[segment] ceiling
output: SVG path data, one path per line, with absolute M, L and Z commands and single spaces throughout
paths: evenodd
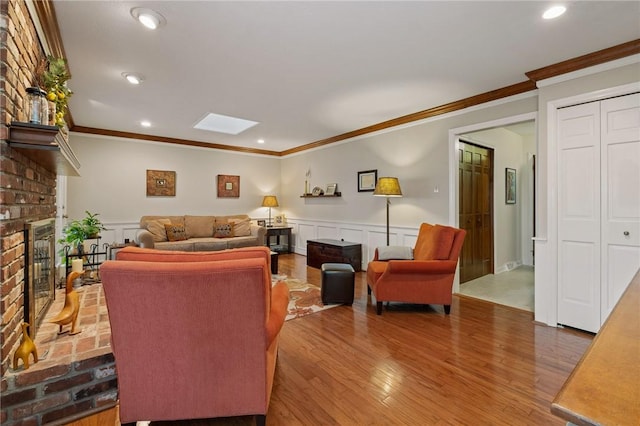
M 561 17 L 547 22 L 540 17 L 549 2 L 423 1 L 295 1 L 285 2 L 263 1 L 53 1 L 63 44 L 72 76 L 70 108 L 75 126 L 280 152 L 528 80 L 524 73 L 640 38 L 640 1 L 593 1 L 565 2 L 569 10 Z M 209 112 L 257 121 L 257 125 L 235 136 L 192 128 Z M 151 8 L 164 16 L 166 24 L 152 32 L 133 19 L 130 12 L 133 7 Z M 145 81 L 133 87 L 121 75 L 125 72 L 141 73 Z M 141 127 L 140 120 L 151 121 L 151 128 Z

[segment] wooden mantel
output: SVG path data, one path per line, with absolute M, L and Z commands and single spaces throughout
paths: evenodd
M 550 412 L 577 425 L 638 425 L 640 420 L 640 270 L 639 270 L 605 323 L 568 379 L 552 403 Z
M 78 171 L 80 164 L 59 127 L 19 122 L 12 122 L 9 129 L 9 143 L 12 148 L 22 151 L 28 157 L 48 170 L 55 172 L 57 175 L 76 176 L 80 176 Z

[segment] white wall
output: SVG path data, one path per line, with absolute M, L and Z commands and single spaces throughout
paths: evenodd
M 125 238 L 132 238 L 141 215 L 179 215 L 183 214 L 204 215 L 246 214 L 256 218 L 265 218 L 268 214 L 267 209 L 260 207 L 263 195 L 280 191 L 280 160 L 274 157 L 237 153 L 227 151 L 117 138 L 71 133 L 70 137 L 70 144 L 81 164 L 80 177 L 68 177 L 67 216 L 71 219 L 83 218 L 85 210 L 99 213 L 101 219 L 113 232 L 103 232 L 103 242 L 121 241 Z M 176 197 L 147 197 L 146 192 L 146 169 L 176 171 Z M 217 198 L 217 174 L 240 175 L 240 198 Z M 278 210 L 273 208 L 272 214 L 276 214 Z
M 283 205 L 288 216 L 296 218 L 343 221 L 384 226 L 386 221 L 385 202 L 383 198 L 374 197 L 371 192 L 357 193 L 357 171 L 377 169 L 379 176 L 398 176 L 404 197 L 391 199 L 390 218 L 391 226 L 417 227 L 423 222 L 448 224 L 449 220 L 449 171 L 448 130 L 468 124 L 489 121 L 506 116 L 536 111 L 536 97 L 530 96 L 508 102 L 440 117 L 407 127 L 374 135 L 365 136 L 353 141 L 289 156 L 282 159 L 282 177 L 281 184 Z M 337 181 L 342 198 L 312 199 L 299 198 L 304 189 L 305 171 L 311 169 L 311 186 L 322 186 Z

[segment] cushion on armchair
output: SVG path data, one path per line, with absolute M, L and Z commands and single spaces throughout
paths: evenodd
M 439 225 L 431 225 L 424 222 L 420 228 L 417 242 L 414 251 L 414 259 L 419 260 L 445 260 L 449 258 L 455 235 L 456 229 L 451 227 Z
M 413 248 L 406 246 L 383 246 L 377 247 L 378 253 L 378 260 L 413 260 Z

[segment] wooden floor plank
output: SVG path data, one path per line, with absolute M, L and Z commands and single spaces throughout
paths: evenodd
M 341 306 L 287 322 L 282 328 L 277 369 L 267 421 L 267 425 L 349 425 L 372 424 L 487 425 L 564 425 L 563 421 L 550 413 L 550 403 L 592 340 L 592 335 L 567 329 L 555 328 L 535 323 L 532 313 L 497 305 L 468 297 L 454 297 L 450 315 L 444 315 L 442 306 L 426 306 L 393 304 L 379 317 L 368 298 L 364 273 L 356 273 L 356 296 L 352 307 Z M 280 273 L 320 285 L 320 270 L 306 267 L 306 257 L 293 254 L 279 256 Z M 252 425 L 252 418 L 243 418 L 151 423 L 155 425 Z M 87 423 L 81 426 L 113 424 L 95 419 L 95 423 Z

